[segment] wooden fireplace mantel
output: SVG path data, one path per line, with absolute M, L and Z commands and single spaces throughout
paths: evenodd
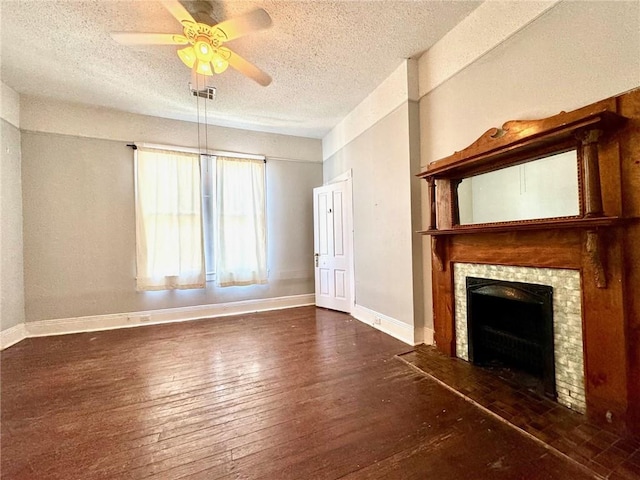
M 584 359 L 587 414 L 595 422 L 607 424 L 616 429 L 640 434 L 640 295 L 640 198 L 640 88 L 627 93 L 601 101 L 580 109 L 539 120 L 511 121 L 488 131 L 465 149 L 430 164 L 416 176 L 427 181 L 428 207 L 425 229 L 419 233 L 430 236 L 431 242 L 434 337 L 437 348 L 448 355 L 455 356 L 455 313 L 453 263 L 473 263 L 577 270 L 581 272 Z M 577 150 L 580 211 L 578 216 L 546 219 L 478 224 L 460 224 L 456 189 L 463 178 L 523 163 L 572 149 Z
M 602 232 L 602 227 L 610 227 L 621 224 L 623 220 L 619 217 L 609 217 L 603 216 L 590 218 L 563 218 L 527 221 L 522 221 L 515 225 L 506 223 L 461 225 L 445 230 L 425 230 L 417 233 L 432 236 L 432 255 L 435 268 L 442 271 L 447 267 L 442 250 L 443 242 L 439 237 L 445 236 L 479 234 L 550 230 L 573 229 L 582 229 L 587 231 L 583 241 L 586 255 L 593 267 L 593 281 L 597 288 L 607 288 L 607 281 L 606 264 L 602 253 L 607 247 L 605 238 Z
M 589 260 L 594 266 L 593 280 L 598 288 L 607 288 L 606 265 L 600 252 L 607 248 L 601 229 L 619 224 L 620 217 L 604 215 L 600 180 L 598 142 L 604 135 L 613 131 L 623 123 L 624 119 L 605 104 L 596 104 L 573 112 L 562 112 L 554 116 L 539 120 L 509 121 L 500 128 L 491 128 L 468 147 L 447 157 L 429 164 L 418 176 L 425 179 L 429 185 L 430 218 L 428 228 L 418 233 L 434 236 L 478 234 L 558 229 L 586 229 L 583 242 Z M 580 199 L 580 215 L 576 217 L 551 218 L 480 224 L 460 224 L 457 193 L 457 188 L 463 178 L 523 163 L 572 148 L 578 152 L 579 166 L 578 188 Z M 442 242 L 434 239 L 431 244 L 435 267 L 441 269 L 446 268 L 446 263 L 442 257 Z

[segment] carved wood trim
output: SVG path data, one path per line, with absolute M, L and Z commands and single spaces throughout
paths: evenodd
M 451 194 L 452 198 L 451 207 L 451 213 L 452 225 L 455 226 L 460 224 L 460 213 L 458 200 L 458 188 L 463 179 L 453 179 L 451 182 Z
M 585 249 L 587 253 L 587 257 L 594 270 L 594 278 L 596 286 L 601 289 L 607 288 L 607 278 L 604 257 L 604 252 L 606 249 L 603 244 L 602 235 L 596 230 L 590 230 L 586 232 Z
M 453 227 L 452 218 L 453 220 L 453 202 L 457 201 L 454 197 L 455 193 L 452 187 L 452 182 L 448 179 L 439 179 L 436 184 L 436 193 L 432 207 L 437 211 L 436 228 L 444 230 L 449 229 Z
M 445 239 L 434 236 L 431 238 L 432 256 L 434 262 L 434 266 L 439 272 L 443 272 L 445 269 L 445 265 L 444 258 L 445 256 L 443 251 Z
M 597 109 L 582 109 L 567 113 L 563 112 L 554 116 L 538 120 L 514 120 L 507 122 L 500 128 L 493 128 L 489 130 L 468 147 L 449 156 L 431 163 L 417 176 L 421 178 L 461 178 L 465 176 L 491 171 L 506 166 L 533 160 L 538 156 L 560 151 L 577 146 L 575 135 L 577 131 L 607 130 L 619 125 L 624 119 L 612 111 L 608 110 L 609 106 L 596 104 Z
M 428 228 L 430 230 L 436 228 L 436 204 L 435 206 L 436 198 L 436 190 L 435 180 L 431 177 L 428 181 L 428 199 L 429 203 Z
M 584 215 L 587 217 L 599 216 L 603 214 L 603 208 L 600 179 L 598 152 L 598 146 L 597 142 L 604 132 L 598 129 L 592 129 L 580 132 L 576 135 L 582 143 L 582 177 L 584 185 L 584 204 L 585 210 Z

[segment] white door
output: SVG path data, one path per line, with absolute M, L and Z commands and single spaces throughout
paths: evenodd
M 351 311 L 352 288 L 351 283 L 352 273 L 350 211 L 350 202 L 347 196 L 347 182 L 343 181 L 314 189 L 314 229 L 315 269 L 315 294 L 317 306 L 347 312 Z

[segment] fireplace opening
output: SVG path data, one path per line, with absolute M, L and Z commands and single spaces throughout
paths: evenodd
M 474 365 L 505 368 L 531 376 L 539 381 L 542 392 L 549 397 L 556 399 L 554 351 L 552 286 L 466 277 L 469 359 Z

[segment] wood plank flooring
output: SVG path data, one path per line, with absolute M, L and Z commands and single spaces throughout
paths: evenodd
M 393 357 L 412 348 L 345 315 L 313 307 L 301 308 L 183 323 L 25 340 L 1 353 L 1 479 L 163 479 L 280 479 L 565 479 L 578 480 L 594 478 L 571 462 L 552 453 Z
M 420 345 L 413 351 L 397 357 L 480 405 L 514 426 L 522 430 L 603 477 L 618 480 L 640 480 L 640 439 L 622 435 L 614 430 L 607 430 L 605 425 L 592 424 L 587 415 L 581 415 L 538 393 L 531 385 L 523 384 L 520 378 L 508 369 L 475 366 L 468 362 L 444 355 L 432 346 Z

